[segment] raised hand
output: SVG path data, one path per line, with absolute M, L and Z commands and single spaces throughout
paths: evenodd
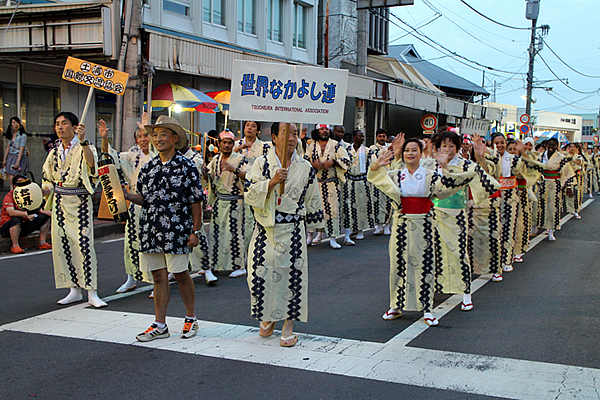
M 381 154 L 373 164 L 372 163 L 371 170 L 376 171 L 381 167 L 388 165 L 395 156 L 395 151 L 389 148 L 382 152 L 381 153 Z
M 103 139 L 108 137 L 108 128 L 106 123 L 102 118 L 98 123 L 97 125 L 98 129 L 98 133 L 101 138 L 103 138 Z
M 392 146 L 394 157 L 399 158 L 401 157 L 402 149 L 403 146 L 405 142 L 405 133 L 401 132 L 395 137 L 395 138 L 392 143 Z
M 438 163 L 442 168 L 446 168 L 450 159 L 450 155 L 448 150 L 447 148 L 443 148 L 439 147 L 441 148 L 434 154 L 434 157 Z

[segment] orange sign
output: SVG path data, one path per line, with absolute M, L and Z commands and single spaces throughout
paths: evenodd
M 62 76 L 66 80 L 111 93 L 123 96 L 129 76 L 129 74 L 110 68 L 72 57 L 68 57 Z
M 504 190 L 512 189 L 517 187 L 517 182 L 516 177 L 512 176 L 510 177 L 499 177 L 498 181 L 501 185 L 501 189 Z

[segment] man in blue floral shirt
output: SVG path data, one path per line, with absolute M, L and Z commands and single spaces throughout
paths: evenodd
M 186 309 L 186 315 L 181 338 L 192 338 L 196 333 L 198 325 L 194 310 L 195 295 L 193 282 L 188 272 L 188 258 L 192 248 L 198 245 L 198 240 L 202 227 L 202 203 L 205 199 L 202 189 L 197 167 L 178 151 L 187 147 L 187 138 L 183 129 L 175 119 L 165 116 L 160 116 L 155 125 L 149 125 L 145 127 L 159 154 L 142 167 L 137 183 L 137 194 L 126 193 L 126 199 L 142 206 L 142 212 L 140 218 L 140 269 L 153 273 L 154 287 L 155 322 L 144 332 L 136 336 L 137 340 L 145 342 L 161 338 L 166 338 L 170 336 L 166 322 L 166 313 L 169 300 L 168 272 L 173 273 L 178 283 L 180 292 Z

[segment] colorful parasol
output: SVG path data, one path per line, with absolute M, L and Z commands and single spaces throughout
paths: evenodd
M 226 104 L 228 105 L 230 104 L 230 100 L 231 94 L 229 90 L 225 90 L 221 91 L 209 92 L 205 94 L 222 104 Z
M 170 83 L 157 86 L 152 92 L 152 108 L 165 108 L 176 104 L 180 106 L 184 109 L 193 108 L 200 106 L 207 109 L 215 109 L 219 105 L 217 101 L 196 89 L 185 87 Z

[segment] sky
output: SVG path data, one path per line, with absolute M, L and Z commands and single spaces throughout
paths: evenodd
M 413 44 L 421 57 L 481 86 L 485 69 L 485 87 L 491 94 L 489 101 L 494 101 L 495 87 L 495 102 L 525 107 L 526 77 L 528 66 L 528 53 L 531 31 L 511 29 L 492 22 L 477 14 L 460 0 L 414 0 L 414 5 L 390 8 L 390 45 Z M 598 114 L 600 105 L 600 0 L 541 0 L 537 25 L 550 25 L 550 31 L 543 38 L 545 42 L 541 51 L 535 56 L 534 77 L 534 86 L 542 86 L 553 90 L 535 89 L 532 97 L 537 101 L 532 105 L 533 109 L 573 114 Z M 489 18 L 506 25 L 523 28 L 531 27 L 531 21 L 525 18 L 526 0 L 463 0 L 469 5 Z M 466 59 L 460 58 L 432 43 L 430 39 Z M 551 51 L 552 49 L 565 63 L 561 62 Z M 590 75 L 596 77 L 586 77 L 580 74 Z

